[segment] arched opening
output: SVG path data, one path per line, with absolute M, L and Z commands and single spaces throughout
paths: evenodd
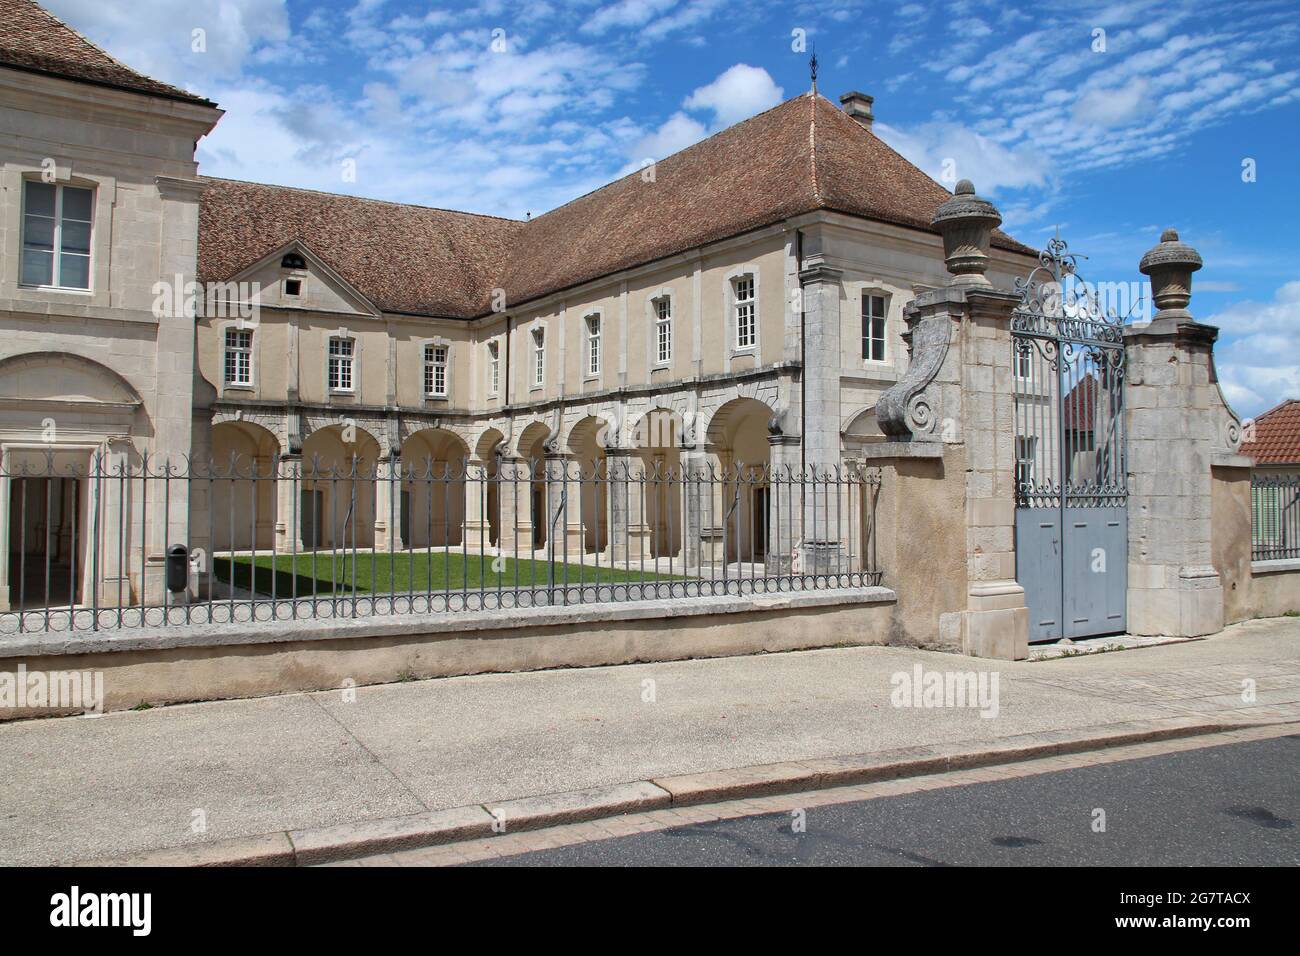
M 250 422 L 228 421 L 213 425 L 208 528 L 195 530 L 210 531 L 213 550 L 221 551 L 271 550 L 274 544 L 276 513 L 276 460 L 281 448 L 276 436 L 266 428 Z
M 723 544 L 721 551 L 727 562 L 762 563 L 767 555 L 770 497 L 767 477 L 770 455 L 767 424 L 773 416 L 773 409 L 757 399 L 739 398 L 723 404 L 711 418 L 706 434 L 709 447 L 717 455 L 720 480 L 717 484 L 721 500 L 717 502 L 714 534 L 720 534 Z
M 311 433 L 303 443 L 302 478 L 300 482 L 299 527 L 301 547 L 306 550 L 326 548 L 333 549 L 370 548 L 374 546 L 376 468 L 380 453 L 379 443 L 370 433 L 354 425 L 331 425 Z
M 498 480 L 500 456 L 504 449 L 504 434 L 496 428 L 489 428 L 482 433 L 475 445 L 475 458 L 482 470 L 483 491 L 481 500 L 484 514 L 480 515 L 470 513 L 468 517 L 471 528 L 485 524 L 480 532 L 493 547 L 500 546 L 501 530 L 501 491 Z M 471 534 L 471 542 L 477 539 Z
M 454 433 L 443 429 L 427 428 L 416 432 L 406 439 L 401 448 L 402 479 L 398 509 L 401 540 L 411 549 L 458 547 L 465 541 L 466 483 L 469 450 L 464 441 Z
M 568 493 L 578 492 L 578 509 L 574 509 L 570 498 L 568 522 L 572 532 L 581 531 L 583 553 L 602 553 L 609 544 L 608 491 L 608 475 L 606 454 L 602 439 L 608 424 L 597 416 L 589 416 L 579 421 L 570 431 L 568 442 L 569 451 L 576 463 L 569 471 L 570 476 L 577 479 L 576 488 L 570 488 Z
M 633 442 L 644 468 L 646 478 L 644 493 L 645 520 L 648 537 L 648 556 L 655 558 L 673 558 L 680 553 L 683 541 L 682 520 L 683 478 L 680 456 L 680 447 L 683 425 L 681 417 L 670 409 L 656 408 L 646 413 L 637 423 L 632 432 Z
M 543 422 L 532 422 L 523 430 L 517 446 L 520 457 L 524 459 L 531 477 L 528 510 L 532 548 L 536 550 L 546 546 L 548 532 L 547 507 L 546 503 L 547 485 L 545 473 L 545 443 L 551 435 L 551 428 Z M 511 529 L 506 529 L 507 535 Z

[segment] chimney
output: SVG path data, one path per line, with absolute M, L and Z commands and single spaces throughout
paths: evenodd
M 872 109 L 874 98 L 861 92 L 852 91 L 841 94 L 840 101 L 845 112 L 854 119 L 867 130 L 871 130 L 874 117 Z

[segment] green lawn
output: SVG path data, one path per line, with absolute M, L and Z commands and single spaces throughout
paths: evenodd
M 435 551 L 386 554 L 334 554 L 329 552 L 292 555 L 257 555 L 255 567 L 251 556 L 213 558 L 213 568 L 216 579 L 229 584 L 233 575 L 235 586 L 269 596 L 296 597 L 355 591 L 393 593 L 505 587 L 527 587 L 566 583 L 570 584 L 670 580 L 672 576 L 556 562 L 552 567 L 543 561 Z M 502 570 L 494 571 L 493 562 Z

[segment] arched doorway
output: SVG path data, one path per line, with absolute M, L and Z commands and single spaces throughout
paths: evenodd
M 536 550 L 546 546 L 548 532 L 547 503 L 546 505 L 547 485 L 545 470 L 545 444 L 552 433 L 547 423 L 535 421 L 526 426 L 520 436 L 517 446 L 519 455 L 524 461 L 530 477 L 527 512 L 529 519 L 529 529 L 524 529 L 521 522 L 520 534 L 521 540 L 525 540 L 525 530 L 531 537 L 532 548 Z M 522 493 L 521 487 L 514 493 Z
M 569 432 L 568 448 L 574 462 L 567 472 L 574 482 L 569 489 L 568 520 L 571 535 L 580 532 L 583 553 L 599 553 L 605 551 L 609 542 L 608 493 L 608 474 L 606 454 L 602 439 L 608 428 L 608 423 L 595 416 L 588 416 L 579 421 Z M 576 510 L 572 496 L 576 490 L 578 498 Z
M 504 449 L 504 434 L 496 428 L 487 428 L 475 444 L 475 462 L 481 472 L 478 476 L 482 484 L 481 504 L 482 514 L 471 508 L 467 517 L 471 531 L 477 530 L 491 546 L 499 547 L 501 542 L 501 488 L 498 480 L 501 455 Z M 480 538 L 471 532 L 471 543 L 477 542 Z
M 468 465 L 468 447 L 457 434 L 443 429 L 429 428 L 414 432 L 401 447 L 402 478 L 399 508 L 401 540 L 410 549 L 460 547 L 464 541 L 466 502 L 466 476 Z
M 227 421 L 213 425 L 210 488 L 209 528 L 196 530 L 211 531 L 212 548 L 217 551 L 271 550 L 274 545 L 276 514 L 276 460 L 280 450 L 278 439 L 271 431 L 252 422 Z
M 683 477 L 680 455 L 680 447 L 683 425 L 680 415 L 666 408 L 655 408 L 646 413 L 632 429 L 632 439 L 646 475 L 644 493 L 645 522 L 648 536 L 647 555 L 653 558 L 674 558 L 681 552 L 683 540 L 682 523 Z
M 719 479 L 717 485 L 720 495 L 714 520 L 723 542 L 722 552 L 727 562 L 758 563 L 764 562 L 767 554 L 770 499 L 768 477 L 770 454 L 767 426 L 773 415 L 772 409 L 761 401 L 749 398 L 738 398 L 727 402 L 714 413 L 706 431 L 707 447 L 717 455 Z
M 299 509 L 299 529 L 301 546 L 306 550 L 322 548 L 336 549 L 371 548 L 374 544 L 376 470 L 380 452 L 380 445 L 372 434 L 351 424 L 327 426 L 312 432 L 304 441 Z

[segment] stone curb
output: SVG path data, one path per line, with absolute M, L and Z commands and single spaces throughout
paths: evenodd
M 88 866 L 301 866 L 489 837 L 504 823 L 504 832 L 514 832 L 657 809 L 854 785 L 1025 761 L 1147 742 L 1223 733 L 1249 728 L 1281 725 L 1295 721 L 1198 722 L 1196 718 L 1170 718 L 1105 724 L 1102 734 L 1089 736 L 1088 731 L 1058 730 L 1013 736 L 994 743 L 969 741 L 653 778 L 636 782 L 303 830 L 295 830 L 166 849 L 123 857 L 87 861 Z

